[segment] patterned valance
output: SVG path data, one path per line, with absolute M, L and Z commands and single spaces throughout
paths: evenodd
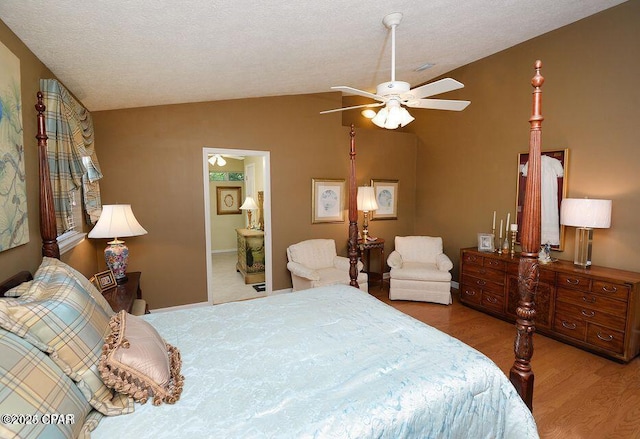
M 74 196 L 81 190 L 89 224 L 94 224 L 98 219 L 101 209 L 100 191 L 98 181 L 102 176 L 95 150 L 93 125 L 90 112 L 70 94 L 68 90 L 55 79 L 40 79 L 40 86 L 46 107 L 45 116 L 46 133 L 48 137 L 48 154 L 56 217 L 58 236 L 72 228 L 72 204 L 81 200 Z

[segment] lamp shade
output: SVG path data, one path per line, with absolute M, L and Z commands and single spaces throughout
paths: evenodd
M 240 208 L 242 210 L 253 210 L 258 209 L 258 207 L 255 201 L 252 197 L 249 196 L 245 198 L 244 202 Z
M 106 205 L 102 206 L 102 212 L 97 223 L 87 236 L 90 238 L 112 238 L 136 236 L 147 234 L 147 232 L 140 224 L 135 217 L 129 204 L 120 204 L 118 205 Z
M 560 216 L 560 220 L 561 224 L 569 226 L 588 228 L 609 228 L 611 224 L 611 218 L 612 200 L 580 198 L 566 198 L 562 200 Z
M 373 211 L 378 209 L 378 205 L 375 197 L 374 188 L 370 186 L 362 186 L 358 187 L 357 196 L 357 206 L 358 210 L 363 211 Z

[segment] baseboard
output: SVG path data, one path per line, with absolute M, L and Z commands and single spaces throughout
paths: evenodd
M 451 287 L 454 289 L 459 290 L 459 283 L 455 281 L 451 281 Z

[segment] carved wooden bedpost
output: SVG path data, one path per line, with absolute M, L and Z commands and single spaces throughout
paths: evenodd
M 530 119 L 530 137 L 528 170 L 523 211 L 521 238 L 522 253 L 519 262 L 518 286 L 520 298 L 517 310 L 516 328 L 517 332 L 514 345 L 515 360 L 510 372 L 510 380 L 528 407 L 532 410 L 534 376 L 530 363 L 533 353 L 533 335 L 535 331 L 535 297 L 537 290 L 539 275 L 538 255 L 541 243 L 541 139 L 541 125 L 544 118 L 541 113 L 541 89 L 544 79 L 540 74 L 542 64 L 539 60 L 534 63 L 536 72 L 531 82 L 534 89 L 532 115 Z
M 57 241 L 57 231 L 53 196 L 50 179 L 50 173 L 48 161 L 47 146 L 47 139 L 44 112 L 46 108 L 43 102 L 43 97 L 42 92 L 38 91 L 37 96 L 37 103 L 35 106 L 37 113 L 37 131 L 39 167 L 40 189 L 39 197 L 40 201 L 40 229 L 42 241 L 42 255 L 45 256 L 60 259 L 60 254 L 59 247 Z
M 358 259 L 358 250 L 357 201 L 356 163 L 355 160 L 356 156 L 355 145 L 355 133 L 354 126 L 352 123 L 350 131 L 350 164 L 349 187 L 349 227 L 348 250 L 348 255 L 350 263 L 349 271 L 350 281 L 350 285 L 356 288 L 360 288 L 357 281 L 358 273 L 357 265 Z

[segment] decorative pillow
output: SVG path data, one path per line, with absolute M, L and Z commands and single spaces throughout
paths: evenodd
M 17 286 L 9 290 L 4 293 L 4 297 L 19 297 L 25 293 L 30 287 L 33 281 L 32 280 L 30 281 L 24 282 Z
M 48 356 L 21 338 L 10 332 L 0 329 L 0 415 L 24 415 L 22 419 L 3 419 L 0 425 L 0 437 L 56 437 L 77 438 L 83 431 L 90 431 L 96 426 L 95 422 L 88 426 L 85 421 L 92 408 L 74 382 L 63 373 Z M 49 416 L 55 414 L 56 418 Z
M 100 373 L 107 386 L 130 396 L 137 402 L 144 403 L 152 396 L 154 405 L 159 405 L 163 402 L 172 404 L 179 400 L 183 387 L 184 377 L 180 374 L 181 364 L 181 358 L 179 350 L 163 340 L 152 325 L 140 318 L 127 313 L 123 310 L 112 317 L 110 322 L 111 332 L 105 340 L 99 366 Z
M 124 414 L 133 411 L 133 401 L 124 395 L 115 394 L 102 383 L 97 367 L 104 338 L 108 333 L 110 314 L 105 311 L 79 283 L 61 270 L 54 270 L 34 280 L 29 290 L 18 299 L 8 299 L 0 300 L 0 327 L 14 333 L 49 355 L 62 371 L 73 380 L 91 405 L 102 413 L 108 415 Z
M 105 311 L 110 316 L 115 313 L 100 291 L 82 274 L 70 266 L 55 258 L 43 257 L 43 261 L 34 276 L 34 281 L 41 281 L 48 282 L 53 274 L 62 274 L 76 281 Z M 30 291 L 23 291 L 20 297 L 25 299 L 29 298 Z M 33 292 L 37 290 L 30 290 Z

